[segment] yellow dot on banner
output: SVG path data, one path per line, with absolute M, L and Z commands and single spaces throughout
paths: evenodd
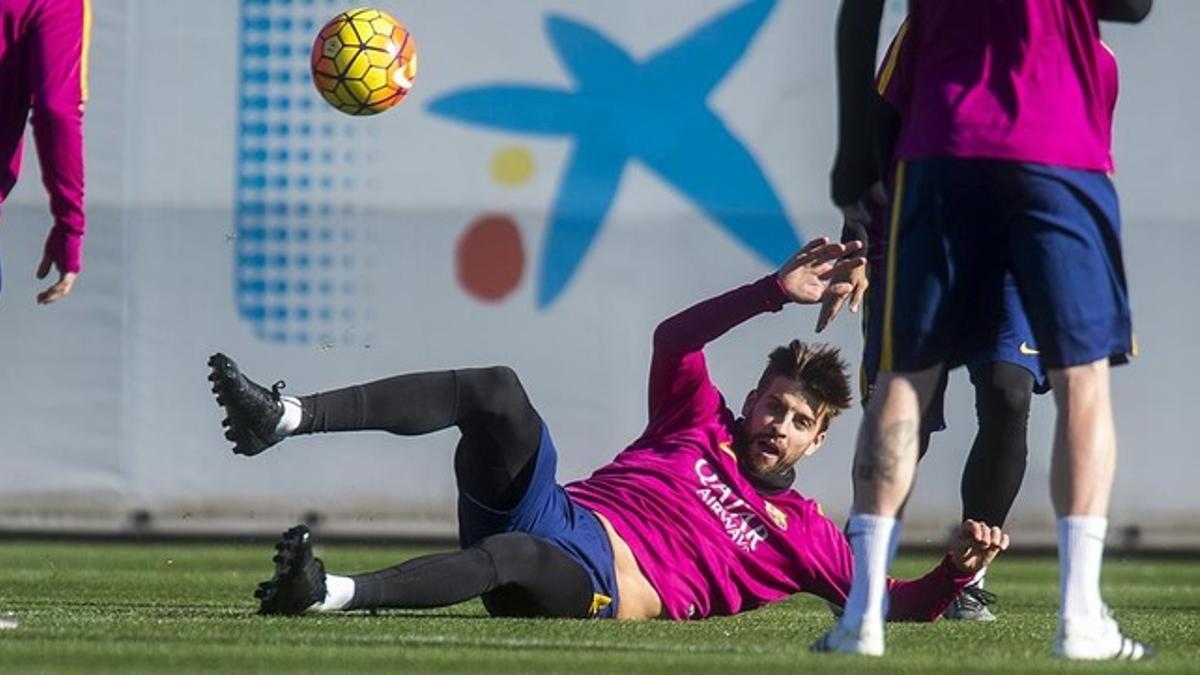
M 496 183 L 511 187 L 523 185 L 531 178 L 534 170 L 534 165 L 532 156 L 528 149 L 522 146 L 508 146 L 497 151 L 492 157 L 490 168 L 493 179 Z

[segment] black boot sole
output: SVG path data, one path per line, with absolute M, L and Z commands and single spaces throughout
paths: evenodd
M 287 530 L 275 547 L 276 553 L 273 557 L 275 566 L 272 578 L 260 583 L 254 594 L 260 603 L 259 614 L 268 615 L 299 615 L 314 604 L 324 599 L 324 567 L 321 559 L 313 557 L 311 550 L 311 532 L 306 526 L 300 525 Z M 316 568 L 315 575 L 322 583 L 314 583 L 306 564 L 306 559 Z

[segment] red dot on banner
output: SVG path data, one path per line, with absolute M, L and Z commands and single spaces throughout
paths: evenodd
M 508 296 L 520 282 L 525 266 L 525 256 L 520 231 L 515 223 L 510 217 L 500 214 L 486 214 L 472 222 L 460 238 L 456 248 L 456 275 L 459 283 L 470 295 L 483 302 L 496 302 Z

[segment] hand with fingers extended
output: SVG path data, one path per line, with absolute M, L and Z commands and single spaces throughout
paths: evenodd
M 836 273 L 830 280 L 831 285 L 849 284 L 850 290 L 845 294 L 831 294 L 822 301 L 815 332 L 821 333 L 837 315 L 848 300 L 849 304 L 849 310 L 853 313 L 857 313 L 863 301 L 870 284 L 868 278 L 867 270 L 865 265 L 859 265 L 848 270 Z
M 967 519 L 963 523 L 952 544 L 949 552 L 953 563 L 959 571 L 965 574 L 977 573 L 987 567 L 998 554 L 1008 548 L 1010 541 L 1009 536 L 998 527 L 993 527 L 979 521 Z
M 49 287 L 37 295 L 37 302 L 44 305 L 52 303 L 68 295 L 71 290 L 79 273 L 62 271 L 60 267 L 58 280 Z M 51 257 L 47 254 L 43 258 L 38 267 L 36 275 L 38 279 L 45 279 L 49 274 L 52 267 L 59 267 L 52 262 Z
M 823 300 L 816 327 L 816 332 L 822 332 L 840 312 L 849 299 L 849 308 L 852 313 L 857 313 L 870 286 L 865 265 L 842 270 L 831 278 L 831 284 L 849 284 L 851 288 L 850 293 L 843 295 L 832 295 Z M 876 183 L 859 202 L 841 209 L 843 214 L 843 240 L 856 239 L 866 240 L 866 233 L 871 231 L 871 221 L 886 203 L 886 191 L 881 183 Z M 860 256 L 866 254 L 864 249 Z
M 777 271 L 777 277 L 781 286 L 793 302 L 804 304 L 816 304 L 832 297 L 844 297 L 852 291 L 852 285 L 843 281 L 835 281 L 835 277 L 846 274 L 866 264 L 862 257 L 846 257 L 862 248 L 862 242 L 831 243 L 828 238 L 822 237 L 809 242 Z

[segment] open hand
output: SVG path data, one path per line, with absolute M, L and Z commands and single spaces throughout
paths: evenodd
M 965 574 L 974 574 L 987 567 L 998 554 L 1008 548 L 1010 541 L 1009 536 L 998 527 L 992 527 L 984 523 L 968 519 L 964 521 L 949 551 L 952 561 L 958 570 Z
M 849 308 L 852 313 L 857 313 L 869 287 L 867 271 L 865 266 L 857 266 L 845 271 L 835 273 L 830 280 L 831 285 L 849 284 L 851 290 L 846 294 L 830 294 L 821 302 L 821 308 L 816 327 L 816 332 L 821 333 L 838 314 L 843 306 L 849 300 Z
M 58 281 L 37 295 L 37 303 L 42 304 L 50 304 L 68 295 L 72 288 L 78 275 L 76 272 L 60 272 Z M 52 266 L 52 262 L 49 256 L 44 256 L 37 270 L 36 276 L 39 280 L 47 277 Z
M 846 256 L 861 249 L 863 243 L 855 241 L 844 244 L 830 242 L 826 236 L 809 242 L 777 271 L 777 278 L 791 300 L 801 304 L 815 304 L 826 299 L 839 296 L 843 298 L 853 290 L 852 283 L 835 279 L 840 275 L 847 275 L 853 270 L 866 264 L 862 257 L 845 259 Z

